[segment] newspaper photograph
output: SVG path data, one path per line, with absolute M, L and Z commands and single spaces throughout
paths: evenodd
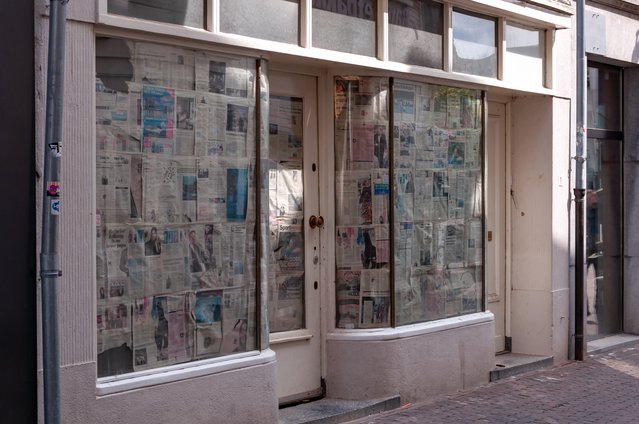
M 336 230 L 336 266 L 340 269 L 367 269 L 384 268 L 388 266 L 389 262 L 389 251 L 388 226 L 380 225 L 370 227 L 337 226 Z
M 133 330 L 134 370 L 141 370 L 185 361 L 193 359 L 193 325 L 187 312 L 186 296 L 182 295 L 168 295 L 166 296 L 152 296 L 136 299 L 133 306 Z

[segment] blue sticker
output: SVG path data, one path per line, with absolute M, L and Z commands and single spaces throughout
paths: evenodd
M 61 203 L 60 199 L 52 199 L 51 202 L 51 214 L 54 215 L 60 215 L 60 211 Z

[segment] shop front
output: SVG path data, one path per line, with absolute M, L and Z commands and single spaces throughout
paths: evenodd
M 277 422 L 278 406 L 321 397 L 358 400 L 398 395 L 406 403 L 486 383 L 498 352 L 506 350 L 568 358 L 568 235 L 557 230 L 569 217 L 560 207 L 567 199 L 571 91 L 564 91 L 554 69 L 563 63 L 553 46 L 570 39 L 568 14 L 547 9 L 414 1 L 225 1 L 173 3 L 152 7 L 136 2 L 98 0 L 97 22 L 81 22 L 82 10 L 72 9 L 70 58 L 76 103 L 96 106 L 68 116 L 73 153 L 66 160 L 72 191 L 66 230 L 78 243 L 65 249 L 77 260 L 62 296 L 66 346 L 81 345 L 63 351 L 63 413 L 66 422 L 140 422 L 184 420 L 191 422 Z M 528 274 L 537 265 L 536 279 Z M 565 262 L 565 273 L 555 271 Z

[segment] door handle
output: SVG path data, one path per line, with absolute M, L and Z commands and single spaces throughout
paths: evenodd
M 316 228 L 321 227 L 324 225 L 324 219 L 321 215 L 319 216 L 311 215 L 309 219 L 309 225 L 312 229 Z

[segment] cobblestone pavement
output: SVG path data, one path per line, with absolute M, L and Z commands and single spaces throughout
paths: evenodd
M 402 423 L 531 423 L 639 423 L 639 342 L 609 351 L 589 356 L 585 362 L 572 362 L 508 378 L 473 389 L 438 398 L 422 403 L 358 420 L 351 423 L 383 424 Z

